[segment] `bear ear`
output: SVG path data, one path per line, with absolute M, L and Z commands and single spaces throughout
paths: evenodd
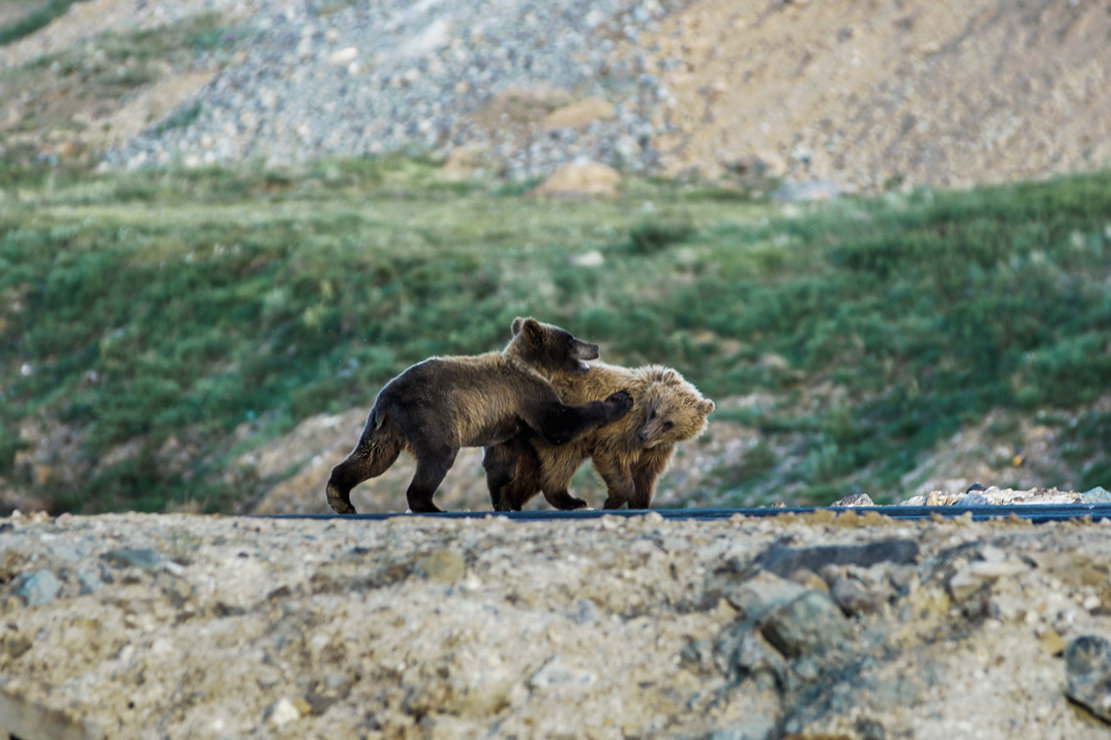
M 673 369 L 669 368 L 664 371 L 662 378 L 663 381 L 672 384 L 680 382 L 682 379 L 678 372 Z
M 715 410 L 715 405 L 713 401 L 709 399 L 706 399 L 699 403 L 698 409 L 703 415 L 707 415 Z
M 518 317 L 514 322 L 513 327 L 514 335 L 521 334 L 529 341 L 535 344 L 539 344 L 542 340 L 542 326 L 538 321 L 531 317 L 525 318 Z

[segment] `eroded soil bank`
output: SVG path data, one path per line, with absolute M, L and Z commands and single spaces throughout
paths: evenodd
M 658 737 L 803 738 L 1106 737 L 1111 727 L 1094 716 L 1106 703 L 1107 637 L 1111 635 L 1111 526 L 1095 523 L 1038 525 L 952 521 L 900 523 L 877 515 L 825 514 L 701 522 L 664 521 L 659 515 L 556 522 L 401 517 L 382 522 L 134 514 L 0 519 L 0 726 L 21 737 Z

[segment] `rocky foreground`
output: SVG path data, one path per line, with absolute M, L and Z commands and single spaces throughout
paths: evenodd
M 666 521 L 658 515 L 539 522 L 401 517 L 382 522 L 173 515 L 17 516 L 0 521 L 0 726 L 18 737 L 416 737 L 945 738 L 1091 738 L 1108 736 L 1111 616 L 1111 525 L 1100 523 L 1029 525 L 1014 521 L 975 525 L 969 518 L 905 524 L 876 514 L 830 513 L 704 522 Z

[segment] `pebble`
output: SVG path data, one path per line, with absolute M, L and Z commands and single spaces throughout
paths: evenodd
M 281 727 L 299 719 L 303 714 L 293 700 L 283 697 L 272 706 L 269 712 L 269 724 L 275 727 Z
M 1071 640 L 1065 652 L 1067 679 L 1066 694 L 1075 701 L 1086 707 L 1099 718 L 1111 723 L 1111 644 L 1103 637 L 1096 635 L 1084 635 Z
M 844 616 L 826 593 L 809 589 L 802 596 L 771 612 L 761 623 L 761 633 L 774 647 L 787 657 L 795 657 L 812 654 L 823 655 L 843 645 L 849 638 L 849 626 Z
M 141 569 L 150 571 L 158 569 L 162 563 L 161 557 L 152 549 L 122 548 L 109 551 L 101 555 L 102 559 L 114 565 L 137 567 Z
M 57 597 L 62 587 L 60 582 L 51 570 L 45 569 L 32 573 L 23 583 L 16 593 L 23 598 L 27 606 L 40 606 L 48 603 Z
M 1082 493 L 1080 499 L 1081 503 L 1092 504 L 1106 504 L 1111 503 L 1111 492 L 1101 486 L 1097 486 Z
M 430 580 L 448 583 L 459 581 L 465 575 L 465 560 L 460 552 L 448 550 L 441 550 L 423 557 L 416 563 L 416 573 Z

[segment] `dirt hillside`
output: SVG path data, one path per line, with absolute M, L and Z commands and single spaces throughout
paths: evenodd
M 707 176 L 732 168 L 761 167 L 799 179 L 829 180 L 843 186 L 873 189 L 896 184 L 958 186 L 1026 178 L 1106 166 L 1111 162 L 1111 99 L 1106 95 L 1111 67 L 1111 13 L 1106 3 L 1037 1 L 1019 4 L 1005 0 L 870 2 L 857 1 L 732 3 L 727 0 L 701 0 L 664 21 L 660 30 L 641 41 L 666 68 L 660 76 L 673 97 L 664 110 L 671 131 L 655 139 L 666 171 L 678 173 L 690 167 Z
M 0 49 L 0 149 L 29 147 L 51 157 L 84 156 L 116 166 L 258 160 L 280 163 L 327 155 L 361 155 L 395 151 L 424 151 L 463 171 L 545 178 L 562 164 L 593 159 L 624 172 L 678 174 L 712 178 L 753 172 L 785 178 L 800 198 L 911 185 L 962 186 L 1107 167 L 1111 162 L 1111 97 L 1106 95 L 1111 58 L 1111 15 L 1105 2 L 905 0 L 898 3 L 694 0 L 632 0 L 475 3 L 460 1 L 339 6 L 307 0 L 259 0 L 253 4 L 167 0 L 135 5 L 128 0 L 93 0 L 77 3 L 43 29 Z M 154 62 L 131 59 L 116 69 L 117 50 L 105 55 L 105 37 L 169 26 L 205 12 L 217 13 L 228 32 L 189 59 L 159 51 Z M 32 5 L 0 0 L 0 19 L 17 17 Z M 43 55 L 62 60 L 36 67 Z M 58 56 L 76 52 L 81 62 Z

